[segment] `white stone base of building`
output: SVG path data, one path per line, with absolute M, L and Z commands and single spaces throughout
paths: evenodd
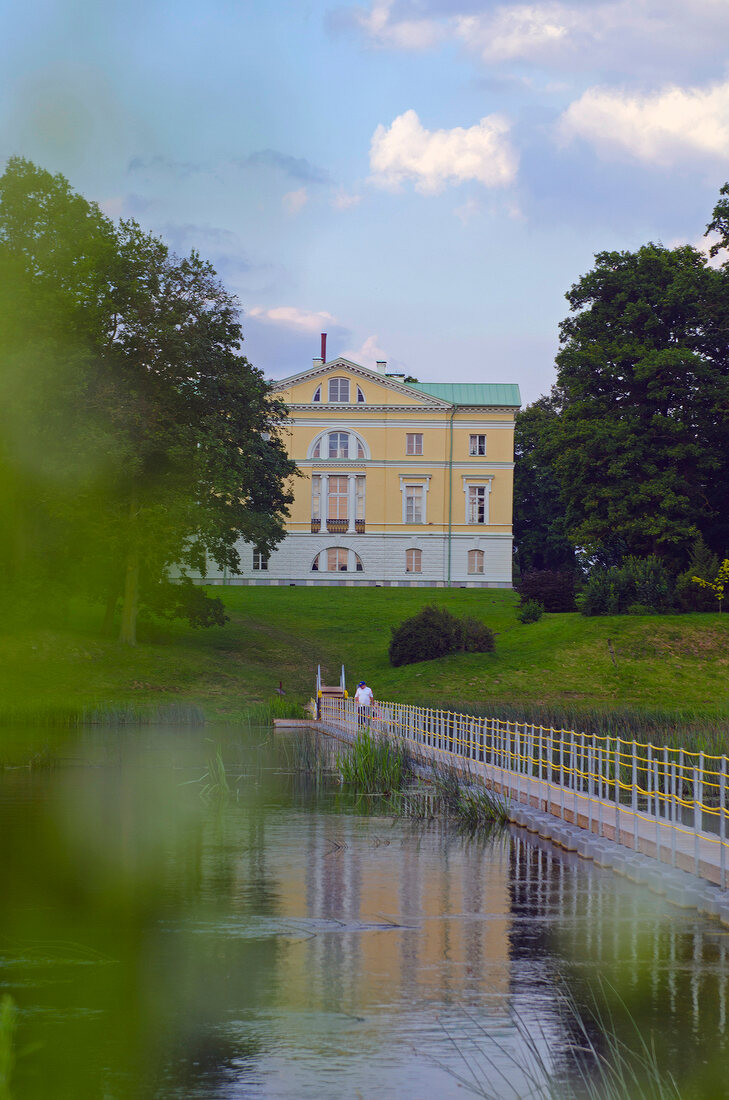
M 288 535 L 271 555 L 265 569 L 253 569 L 254 547 L 243 542 L 238 546 L 242 568 L 241 575 L 230 576 L 212 567 L 206 579 L 208 584 L 265 585 L 442 587 L 448 584 L 448 537 L 440 534 L 330 534 L 293 533 Z M 505 534 L 454 534 L 451 539 L 450 583 L 452 587 L 478 587 L 511 589 L 512 585 L 512 536 Z M 320 563 L 326 558 L 326 550 L 336 547 L 347 550 L 347 570 L 329 572 L 324 568 L 312 570 L 313 561 L 321 554 Z M 421 572 L 406 571 L 406 552 L 410 549 L 421 550 Z M 483 573 L 469 573 L 469 553 L 472 549 L 483 552 Z

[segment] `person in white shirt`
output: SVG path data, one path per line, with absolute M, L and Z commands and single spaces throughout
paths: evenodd
M 372 689 L 363 681 L 358 684 L 355 694 L 355 702 L 357 706 L 358 718 L 358 724 L 361 726 L 367 724 L 370 716 L 370 709 L 374 700 Z

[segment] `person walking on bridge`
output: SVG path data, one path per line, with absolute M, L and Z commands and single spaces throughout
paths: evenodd
M 372 689 L 362 680 L 358 685 L 355 694 L 355 702 L 357 707 L 358 719 L 358 726 L 362 727 L 368 724 L 374 699 Z

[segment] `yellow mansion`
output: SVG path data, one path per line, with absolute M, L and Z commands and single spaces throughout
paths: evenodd
M 273 389 L 289 408 L 289 420 L 284 429 L 289 453 L 303 476 L 294 479 L 294 498 L 285 539 L 268 558 L 248 544 L 240 547 L 243 573 L 236 583 L 457 586 L 511 587 L 514 416 L 520 405 L 519 389 L 515 384 L 407 383 L 402 375 L 387 373 L 384 361 L 373 371 L 341 357 L 328 361 L 314 359 L 312 368 L 274 383 Z

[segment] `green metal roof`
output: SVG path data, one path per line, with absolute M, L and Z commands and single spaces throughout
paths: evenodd
M 455 405 L 464 406 L 500 406 L 519 407 L 521 403 L 519 387 L 515 384 L 486 383 L 482 384 L 460 383 L 408 383 L 409 387 Z

